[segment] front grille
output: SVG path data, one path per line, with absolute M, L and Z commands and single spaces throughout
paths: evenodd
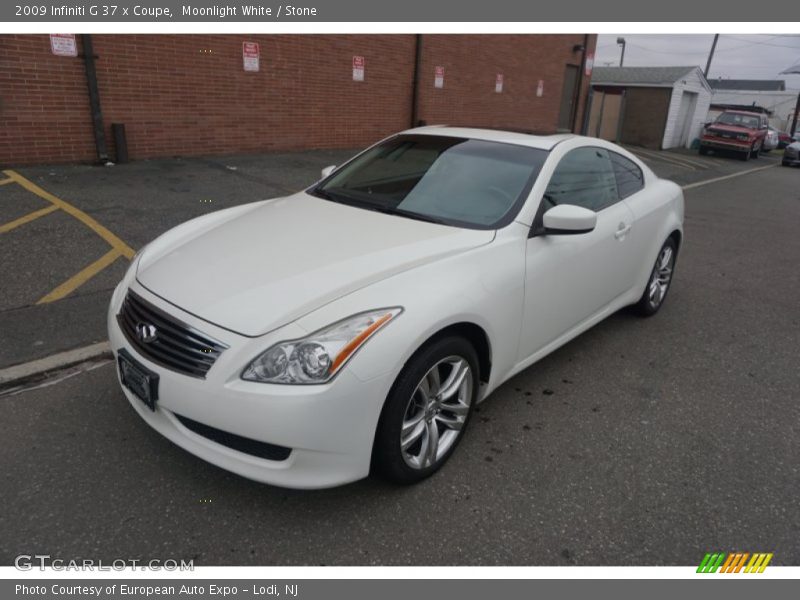
M 251 439 L 208 426 L 183 416 L 173 413 L 180 423 L 190 430 L 199 435 L 217 443 L 246 454 L 274 461 L 282 461 L 287 459 L 291 452 L 291 448 L 281 446 Z
M 203 378 L 222 352 L 227 346 L 185 324 L 149 303 L 133 292 L 129 290 L 116 319 L 129 342 L 142 354 L 154 362 L 171 370 L 195 377 Z M 155 326 L 155 337 L 150 341 L 144 342 L 138 331 L 148 326 Z
M 713 128 L 709 128 L 709 132 L 716 136 L 728 139 L 735 139 L 737 134 L 731 133 L 726 131 Z

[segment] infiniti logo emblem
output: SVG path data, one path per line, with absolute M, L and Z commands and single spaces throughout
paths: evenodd
M 150 343 L 156 340 L 158 335 L 158 330 L 154 325 L 147 323 L 138 323 L 136 326 L 136 332 L 137 336 L 142 342 L 146 343 Z

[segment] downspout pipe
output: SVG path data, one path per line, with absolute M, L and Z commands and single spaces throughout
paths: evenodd
M 91 35 L 82 33 L 81 37 L 83 48 L 85 72 L 87 81 L 94 136 L 98 161 L 102 163 L 107 163 L 109 158 L 105 135 L 102 111 L 100 105 L 100 99 L 95 64 L 95 58 Z
M 415 34 L 415 56 L 412 86 L 411 111 L 411 128 L 417 127 L 417 123 L 419 111 L 419 78 L 421 62 L 422 48 L 422 34 Z
M 586 59 L 588 48 L 589 34 L 584 34 L 584 38 L 582 48 L 582 55 L 573 105 L 573 109 L 571 117 L 571 121 L 572 125 L 571 129 L 574 133 L 577 128 L 577 119 L 579 111 L 579 105 L 584 76 L 586 65 Z

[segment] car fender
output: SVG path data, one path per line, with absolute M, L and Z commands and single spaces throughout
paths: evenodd
M 391 373 L 395 378 L 409 359 L 426 341 L 447 327 L 460 323 L 470 323 L 478 326 L 485 332 L 491 352 L 491 379 L 482 391 L 483 396 L 500 383 L 516 362 L 524 297 L 524 244 L 528 228 L 515 223 L 498 232 L 492 243 L 393 276 L 341 298 L 298 320 L 300 326 L 311 332 L 354 314 L 375 308 L 400 306 L 404 311 L 369 340 L 350 361 L 347 367 L 355 376 L 364 381 Z

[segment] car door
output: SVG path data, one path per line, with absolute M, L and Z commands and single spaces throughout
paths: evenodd
M 596 147 L 581 147 L 570 151 L 563 156 L 552 174 L 526 246 L 525 301 L 519 359 L 523 361 L 605 309 L 633 286 L 632 266 L 635 261 L 628 240 L 633 224 L 633 212 L 620 198 L 608 150 Z M 592 232 L 578 234 L 548 234 L 540 227 L 541 215 L 549 208 L 562 203 L 578 205 L 597 212 L 597 224 Z

